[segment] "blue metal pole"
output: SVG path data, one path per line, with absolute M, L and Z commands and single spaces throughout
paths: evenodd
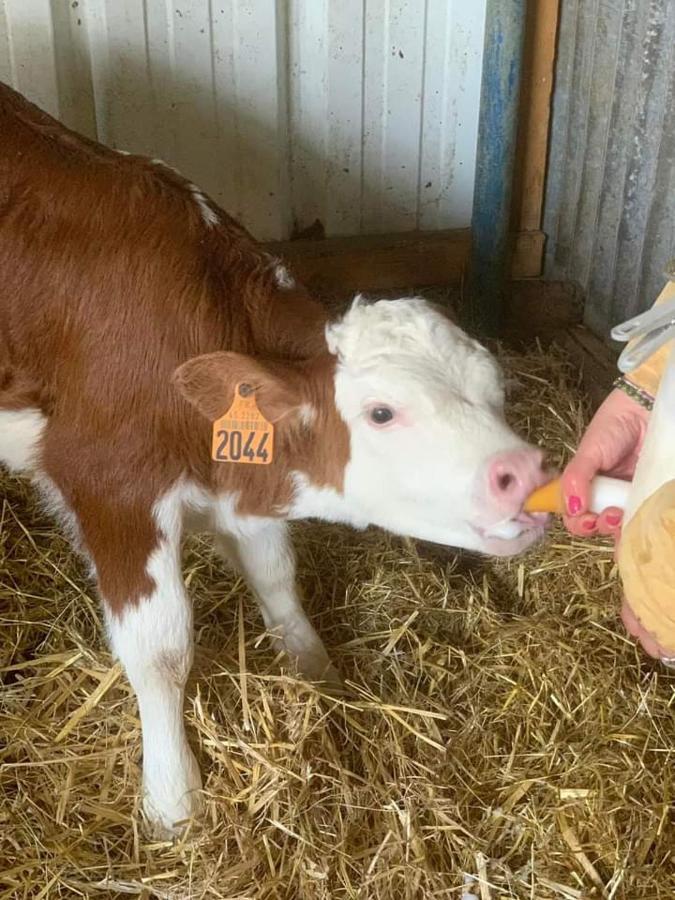
M 501 328 L 510 263 L 509 242 L 511 203 L 518 123 L 519 100 L 527 0 L 487 0 L 476 166 L 473 207 L 469 289 L 463 308 L 463 316 L 466 326 L 487 336 L 497 336 Z

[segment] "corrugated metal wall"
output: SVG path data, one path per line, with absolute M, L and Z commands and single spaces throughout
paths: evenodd
M 604 338 L 612 325 L 651 305 L 665 281 L 662 273 L 668 260 L 675 255 L 675 0 L 562 0 L 544 228 L 548 236 L 547 273 L 553 277 L 578 281 L 586 291 L 586 324 Z
M 179 168 L 262 239 L 286 238 L 320 218 L 328 234 L 352 234 L 468 226 L 472 200 L 485 0 L 223 0 L 0 0 L 0 79 L 9 82 L 72 127 L 116 147 L 161 158 Z

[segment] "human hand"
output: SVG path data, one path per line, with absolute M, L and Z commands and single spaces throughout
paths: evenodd
M 581 537 L 596 534 L 613 535 L 618 542 L 621 528 L 622 510 L 611 507 L 604 510 L 597 516 L 588 510 L 590 482 L 595 475 L 601 473 L 629 479 L 633 476 L 648 424 L 649 412 L 624 392 L 614 389 L 598 410 L 583 437 L 576 454 L 563 473 L 562 480 L 563 497 L 568 514 L 564 518 L 565 525 L 571 533 Z M 638 640 L 647 654 L 655 658 L 675 660 L 675 648 L 666 648 L 659 644 L 652 633 L 646 630 L 624 597 L 621 612 L 621 618 L 628 633 Z
M 597 515 L 588 510 L 591 479 L 599 473 L 627 479 L 632 478 L 646 432 L 649 414 L 647 410 L 621 390 L 615 389 L 608 396 L 595 414 L 580 443 L 576 454 L 564 471 L 561 484 L 567 515 L 563 516 L 565 525 L 572 534 L 579 536 L 598 534 L 619 536 L 623 511 L 611 506 Z

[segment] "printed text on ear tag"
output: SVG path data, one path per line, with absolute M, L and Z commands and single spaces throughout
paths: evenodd
M 274 444 L 274 426 L 266 420 L 258 408 L 254 391 L 248 384 L 237 384 L 234 401 L 228 411 L 213 424 L 212 448 L 212 458 L 218 462 L 226 462 L 243 464 L 266 465 L 272 463 Z

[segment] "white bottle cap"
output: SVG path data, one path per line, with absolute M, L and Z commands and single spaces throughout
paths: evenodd
M 591 512 L 598 514 L 608 507 L 617 507 L 624 511 L 632 485 L 631 482 L 607 476 L 598 475 L 592 480 L 589 502 L 589 507 Z

